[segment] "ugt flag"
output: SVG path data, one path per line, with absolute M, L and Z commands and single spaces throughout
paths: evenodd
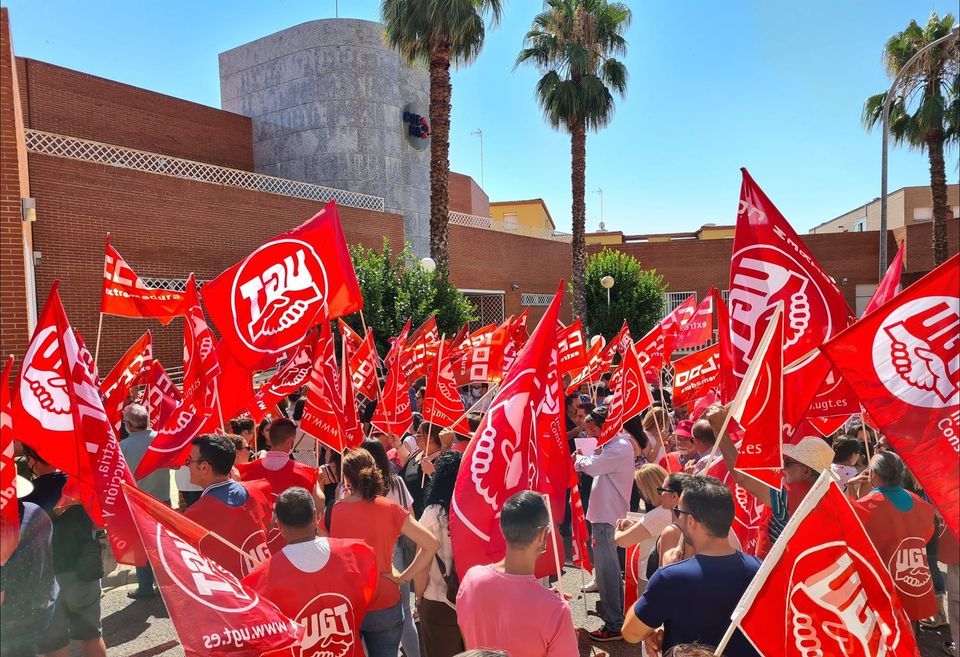
M 205 307 L 237 362 L 246 366 L 270 366 L 285 352 L 302 342 L 309 329 L 324 318 L 335 319 L 363 308 L 362 298 L 335 204 L 332 200 L 323 210 L 302 225 L 265 243 L 244 259 L 204 286 L 202 292 Z

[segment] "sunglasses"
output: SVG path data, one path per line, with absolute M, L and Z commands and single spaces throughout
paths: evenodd
M 667 488 L 657 487 L 656 490 L 661 494 L 665 493 L 669 493 L 677 495 L 679 495 L 680 494 L 671 489 Z
M 800 462 L 793 459 L 788 458 L 784 458 L 783 464 L 785 469 L 786 468 L 795 465 L 800 465 Z
M 673 512 L 676 518 L 679 519 L 684 515 L 688 515 L 694 518 L 692 512 L 682 510 L 677 507 L 673 508 Z
M 197 459 L 195 460 L 189 457 L 188 458 L 184 463 L 184 467 L 188 467 L 194 464 L 200 464 L 198 463 L 209 462 L 205 459 Z

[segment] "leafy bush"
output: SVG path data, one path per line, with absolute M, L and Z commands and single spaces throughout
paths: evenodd
M 452 337 L 464 323 L 475 319 L 472 306 L 463 294 L 452 285 L 441 270 L 428 274 L 422 270 L 417 259 L 407 245 L 395 258 L 386 238 L 382 250 L 368 249 L 360 245 L 351 246 L 351 256 L 364 301 L 364 316 L 367 326 L 372 329 L 378 350 L 383 356 L 389 348 L 388 338 L 398 335 L 409 317 L 413 331 L 433 314 L 441 334 Z M 344 320 L 362 336 L 362 326 L 359 314 L 354 314 Z
M 649 331 L 660 319 L 663 311 L 665 286 L 661 276 L 654 270 L 644 270 L 637 259 L 620 251 L 605 249 L 588 257 L 585 276 L 586 300 L 586 316 L 584 320 L 589 329 L 591 335 L 602 335 L 608 340 L 617 333 L 626 319 L 633 339 L 637 340 Z M 614 286 L 610 289 L 609 306 L 607 299 L 607 290 L 601 286 L 601 280 L 605 275 L 614 278 Z

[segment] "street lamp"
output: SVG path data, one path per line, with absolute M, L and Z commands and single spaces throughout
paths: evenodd
M 436 269 L 436 262 L 432 258 L 428 257 L 424 257 L 419 263 L 422 270 L 427 274 L 432 274 Z
M 605 288 L 607 292 L 607 301 L 608 307 L 610 304 L 610 289 L 614 286 L 615 282 L 614 278 L 608 275 L 601 278 L 600 282 L 601 286 Z
M 948 34 L 932 42 L 918 51 L 901 69 L 895 77 L 891 86 L 885 95 L 882 111 L 882 138 L 880 215 L 879 276 L 878 280 L 882 280 L 886 273 L 887 267 L 887 187 L 889 116 L 890 104 L 898 85 L 903 77 L 925 52 L 936 46 L 946 42 L 951 39 L 956 39 L 960 33 L 960 25 L 955 25 Z

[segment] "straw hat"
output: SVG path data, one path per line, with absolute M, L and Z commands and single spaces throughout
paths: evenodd
M 795 444 L 784 444 L 782 448 L 783 454 L 811 468 L 819 473 L 830 468 L 834 457 L 834 452 L 831 448 L 822 438 L 808 435 Z
M 16 490 L 16 495 L 18 499 L 24 498 L 32 493 L 34 489 L 32 482 L 25 478 L 17 474 L 15 478 Z
M 693 421 L 686 419 L 679 422 L 675 431 L 676 436 L 680 437 L 693 438 L 691 430 L 693 425 Z

